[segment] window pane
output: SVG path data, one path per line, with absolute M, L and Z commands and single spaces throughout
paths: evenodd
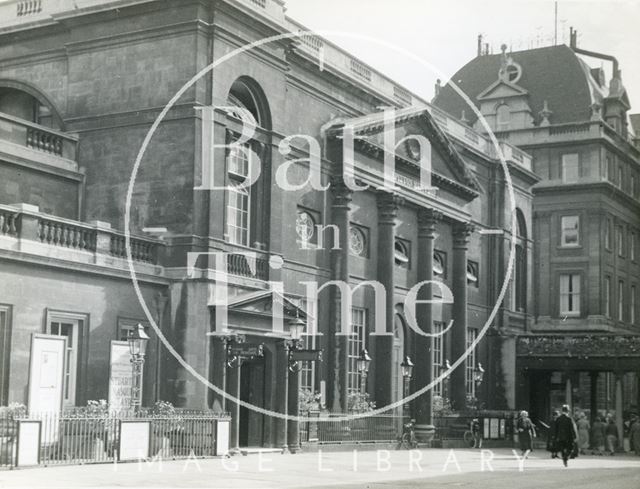
M 579 177 L 579 163 L 578 154 L 567 154 L 562 156 L 562 178 L 564 182 L 576 182 Z
M 563 216 L 561 219 L 562 245 L 566 246 L 575 245 L 579 245 L 579 216 Z

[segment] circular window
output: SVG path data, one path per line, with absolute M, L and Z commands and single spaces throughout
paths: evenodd
M 298 236 L 301 240 L 306 242 L 311 241 L 315 233 L 315 221 L 313 217 L 308 212 L 304 211 L 299 211 L 297 215 L 296 226 L 296 231 Z
M 517 63 L 513 63 L 513 62 L 506 67 L 507 80 L 512 83 L 516 83 L 520 78 L 522 74 L 522 68 Z
M 359 228 L 351 227 L 349 231 L 349 243 L 350 251 L 355 255 L 360 256 L 364 255 L 366 247 L 366 242 L 364 234 Z

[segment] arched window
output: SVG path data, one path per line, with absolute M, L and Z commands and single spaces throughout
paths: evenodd
M 20 84 L 8 81 L 0 82 L 0 112 L 18 118 L 54 129 L 61 130 L 62 126 L 61 119 L 50 103 L 40 94 L 29 87 L 20 88 Z
M 527 241 L 527 234 L 526 221 L 524 215 L 520 209 L 516 209 L 516 237 L 515 258 L 512 283 L 512 309 L 515 311 L 526 312 L 527 283 L 527 255 L 526 251 Z
M 506 104 L 502 104 L 497 107 L 497 125 L 498 129 L 505 129 L 509 127 L 510 121 L 511 112 L 509 106 Z
M 268 187 L 265 183 L 269 178 L 264 178 L 265 166 L 262 161 L 267 155 L 265 150 L 269 142 L 267 133 L 270 129 L 270 115 L 267 103 L 263 93 L 257 83 L 246 77 L 240 77 L 231 86 L 227 98 L 227 114 L 232 118 L 241 120 L 244 127 L 254 134 L 253 140 L 238 144 L 232 144 L 241 136 L 234 131 L 229 133 L 227 144 L 230 145 L 226 153 L 227 191 L 225 234 L 227 240 L 235 244 L 261 248 L 266 247 L 267 236 L 268 210 L 264 204 L 267 200 Z M 250 178 L 252 169 L 260 166 L 260 178 L 248 189 L 242 184 Z

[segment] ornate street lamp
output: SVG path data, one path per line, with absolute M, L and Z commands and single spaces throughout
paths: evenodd
M 474 370 L 474 380 L 476 384 L 476 388 L 477 387 L 482 383 L 485 371 L 482 366 L 479 362 L 477 366 Z
M 296 311 L 296 317 L 288 321 L 290 339 L 285 339 L 284 344 L 288 362 L 288 371 L 285 371 L 284 388 L 285 416 L 291 412 L 297 416 L 299 407 L 298 388 L 298 373 L 302 367 L 297 361 L 292 358 L 292 352 L 301 348 L 302 344 L 301 339 L 307 324 L 298 316 L 298 311 Z M 296 453 L 299 448 L 299 426 L 297 421 L 289 420 L 284 420 L 284 444 L 282 448 L 284 454 L 286 452 Z M 293 374 L 290 379 L 289 371 Z M 290 381 L 292 385 L 289 386 Z
M 412 376 L 414 365 L 412 361 L 408 355 L 403 358 L 404 359 L 401 365 L 403 380 L 403 397 L 407 397 L 409 390 L 409 383 Z M 409 408 L 408 403 L 403 403 L 403 412 L 406 414 Z
M 132 370 L 131 405 L 134 410 L 138 411 L 142 402 L 142 375 L 147 345 L 150 338 L 146 333 L 143 325 L 139 323 L 129 332 L 128 339 L 128 344 L 131 356 Z
M 367 376 L 369 369 L 370 364 L 372 360 L 368 353 L 366 349 L 363 349 L 360 354 L 356 362 L 357 369 L 361 376 L 361 384 L 360 388 L 363 395 L 366 391 L 366 382 Z

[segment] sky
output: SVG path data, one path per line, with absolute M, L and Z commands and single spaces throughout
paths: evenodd
M 321 34 L 417 94 L 428 100 L 432 98 L 436 79 L 446 80 L 477 54 L 477 34 L 481 34 L 497 55 L 503 42 L 513 51 L 553 45 L 555 10 L 553 0 L 339 0 L 286 0 L 287 14 L 312 30 L 344 32 L 349 35 Z M 640 0 L 599 0 L 581 1 L 559 0 L 558 5 L 558 43 L 569 43 L 569 28 L 578 29 L 578 47 L 615 56 L 620 63 L 623 83 L 627 89 L 632 105 L 631 113 L 640 113 Z M 611 74 L 611 63 L 589 58 L 584 59 L 593 67 L 603 66 L 609 81 Z M 375 40 L 356 39 L 348 36 L 367 36 Z M 418 61 L 404 51 L 419 57 L 424 63 Z M 383 43 L 391 44 L 395 48 L 388 48 Z

